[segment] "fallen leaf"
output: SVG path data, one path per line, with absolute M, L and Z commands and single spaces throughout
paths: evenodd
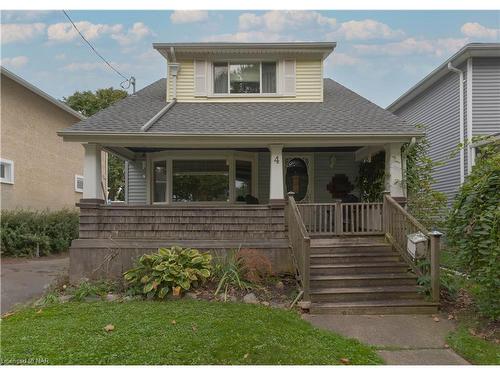
M 68 287 L 65 285 L 63 285 L 62 288 L 65 289 Z
M 177 321 L 176 323 L 176 320 L 172 320 L 171 323 L 172 325 L 176 325 Z
M 2 315 L 2 318 L 6 318 L 15 314 L 12 312 L 8 312 Z
M 453 320 L 454 318 L 455 317 L 451 314 L 448 315 L 448 320 Z
M 445 348 L 449 348 L 449 345 L 447 344 L 444 345 Z
M 468 331 L 471 335 L 476 336 L 476 332 L 473 328 L 469 328 Z
M 115 328 L 115 326 L 111 324 L 109 324 L 105 326 L 104 329 L 107 332 L 113 331 Z
M 344 364 L 349 364 L 350 362 L 351 361 L 347 358 L 342 358 L 341 357 L 340 362 Z
M 246 359 L 249 357 L 249 353 L 246 353 L 243 358 Z
M 441 320 L 437 317 L 435 317 L 432 319 L 436 322 L 439 322 Z
M 495 339 L 494 341 L 496 344 L 500 344 L 500 340 L 499 339 Z
M 40 314 L 42 313 L 42 309 L 40 309 L 35 313 Z
M 193 331 L 197 331 L 197 327 L 196 324 L 192 324 L 192 329 Z

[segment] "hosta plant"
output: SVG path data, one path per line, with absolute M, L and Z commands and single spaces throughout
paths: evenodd
M 131 269 L 124 273 L 124 278 L 130 291 L 135 294 L 142 294 L 150 298 L 155 298 L 164 299 L 170 292 L 175 293 L 186 291 L 203 283 L 211 274 L 211 262 L 212 256 L 208 253 L 202 253 L 196 249 L 182 248 L 174 245 L 172 248 L 160 248 L 158 252 L 140 257 L 135 268 Z

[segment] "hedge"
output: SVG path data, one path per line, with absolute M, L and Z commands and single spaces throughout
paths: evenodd
M 1 254 L 4 256 L 27 257 L 36 255 L 38 246 L 40 256 L 66 251 L 69 247 L 72 240 L 78 237 L 79 218 L 77 210 L 66 210 L 56 211 L 4 210 L 1 213 L 0 233 L 1 239 Z

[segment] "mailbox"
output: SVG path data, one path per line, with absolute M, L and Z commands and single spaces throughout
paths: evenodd
M 413 259 L 421 258 L 425 257 L 427 248 L 427 243 L 428 239 L 421 231 L 416 233 L 408 234 L 407 237 L 407 250 Z

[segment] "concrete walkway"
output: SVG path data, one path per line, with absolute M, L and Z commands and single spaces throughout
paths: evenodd
M 446 346 L 445 339 L 448 333 L 455 329 L 454 322 L 449 320 L 444 316 L 439 316 L 439 321 L 434 321 L 434 316 L 426 315 L 303 315 L 303 317 L 317 327 L 333 331 L 345 336 L 355 338 L 362 342 L 376 347 L 379 355 L 390 365 L 464 365 L 469 363 Z
M 58 257 L 44 257 L 37 259 L 20 259 L 2 258 L 1 263 L 1 314 L 12 310 L 15 304 L 22 303 L 26 303 L 39 297 L 42 295 L 45 287 L 56 280 L 58 276 L 68 275 L 69 256 Z

